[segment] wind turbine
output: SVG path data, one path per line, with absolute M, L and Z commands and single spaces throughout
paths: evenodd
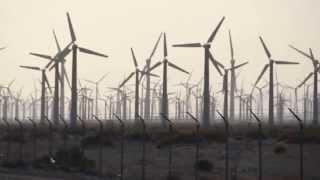
M 60 83 L 61 83 L 60 90 L 60 112 L 61 116 L 65 118 L 65 89 L 64 87 L 65 83 L 64 83 L 66 78 L 68 84 L 71 90 L 71 85 L 67 74 L 65 66 L 65 61 L 67 61 L 63 58 L 60 63 L 61 64 L 61 68 Z M 61 53 L 61 48 L 58 41 L 55 31 L 53 31 L 53 33 L 54 37 L 58 52 Z
M 22 101 L 21 97 L 22 93 L 22 87 L 19 91 L 19 92 L 16 93 L 15 97 L 13 97 L 15 102 L 15 117 L 16 119 L 20 119 L 20 104 Z
M 41 119 L 40 119 L 42 123 L 45 121 L 45 112 L 46 96 L 46 83 L 51 94 L 51 92 L 50 85 L 48 79 L 46 75 L 46 68 L 42 69 L 38 67 L 32 66 L 20 66 L 21 68 L 33 70 L 37 71 L 41 71 L 42 75 L 41 84 L 41 105 L 40 109 L 41 113 Z
M 259 117 L 263 117 L 263 108 L 264 110 L 263 105 L 263 89 L 267 87 L 268 85 L 269 84 L 265 84 L 265 85 L 261 87 L 256 86 L 253 88 L 256 88 L 259 92 L 259 102 L 260 104 L 258 108 L 258 114 L 261 116 Z
M 269 110 L 268 114 L 269 120 L 269 124 L 272 125 L 274 124 L 274 92 L 273 94 L 274 83 L 273 76 L 274 72 L 273 67 L 274 69 L 274 64 L 281 65 L 289 65 L 300 64 L 296 62 L 284 61 L 275 60 L 271 58 L 271 54 L 263 40 L 261 36 L 259 38 L 263 47 L 264 50 L 269 60 L 269 61 L 264 67 L 262 71 L 258 77 L 254 85 L 254 87 L 258 84 L 260 80 L 268 68 L 270 68 L 269 71 Z M 250 94 L 252 94 L 253 88 L 251 92 Z
M 319 62 L 314 56 L 311 48 L 309 48 L 309 53 L 311 54 L 308 54 L 297 48 L 291 45 L 288 46 L 290 47 L 299 53 L 303 55 L 311 60 L 313 65 L 313 75 L 314 79 L 313 86 L 313 124 L 317 125 L 318 123 L 318 74 L 320 66 L 319 67 Z M 307 80 L 312 76 L 311 74 Z
M 89 54 L 93 55 L 107 58 L 108 56 L 104 54 L 85 48 L 79 46 L 76 41 L 77 40 L 73 27 L 69 13 L 67 13 L 67 17 L 69 29 L 71 37 L 71 41 L 68 45 L 67 47 L 72 46 L 72 71 L 71 90 L 71 106 L 70 119 L 70 123 L 72 127 L 75 126 L 77 118 L 77 105 L 78 99 L 77 93 L 78 95 L 77 88 L 77 54 L 78 50 L 83 53 Z M 60 58 L 53 66 L 60 61 L 62 60 Z M 69 51 L 71 50 L 69 49 L 68 49 Z
M 211 44 L 215 37 L 225 18 L 226 17 L 223 17 L 210 36 L 206 43 L 202 44 L 200 43 L 180 44 L 173 45 L 173 47 L 188 47 L 193 48 L 200 47 L 204 48 L 204 80 L 203 99 L 203 115 L 202 119 L 203 123 L 203 127 L 207 128 L 208 127 L 210 126 L 210 94 L 209 89 L 210 85 L 209 78 L 210 74 L 209 73 L 209 59 L 212 61 L 217 69 L 217 65 L 213 62 L 214 59 L 210 51 Z
M 84 80 L 90 83 L 95 85 L 95 92 L 96 90 L 95 95 L 96 95 L 95 100 L 95 113 L 97 117 L 99 114 L 98 102 L 99 96 L 98 98 L 99 94 L 99 85 L 105 78 L 108 74 L 109 73 L 107 73 L 103 75 L 99 80 L 94 82 L 95 81 L 87 80 L 86 79 Z
M 191 101 L 190 103 L 191 98 L 189 97 L 191 97 L 191 93 L 192 89 L 197 87 L 199 85 L 197 84 L 193 84 L 189 83 L 191 77 L 191 73 L 189 73 L 189 77 L 187 78 L 186 82 L 182 82 L 176 85 L 181 86 L 183 86 L 185 89 L 185 103 L 186 101 L 185 106 L 186 112 L 192 112 L 190 108 L 191 106 Z M 189 117 L 190 116 L 186 116 L 187 120 Z
M 56 36 L 55 32 L 53 30 L 53 33 L 55 41 L 58 51 L 54 56 L 52 56 L 36 53 L 32 53 L 31 51 L 30 55 L 36 56 L 42 58 L 50 60 L 48 64 L 46 65 L 44 69 L 46 69 L 54 62 L 64 62 L 64 58 L 70 53 L 69 46 L 68 44 L 62 51 L 61 49 Z M 64 79 L 64 77 L 61 78 L 59 72 L 59 64 L 57 63 L 55 63 L 53 67 L 55 68 L 55 76 L 54 95 L 53 121 L 56 123 L 58 123 L 59 119 L 59 80 L 63 83 Z M 63 67 L 63 73 L 65 70 L 64 65 Z M 64 95 L 64 90 L 63 92 L 63 97 Z M 63 75 L 66 75 L 64 72 Z M 67 80 L 69 79 L 66 76 Z M 62 85 L 63 88 L 63 84 Z
M 223 84 L 224 102 L 224 108 L 223 115 L 227 120 L 229 119 L 228 112 L 228 77 L 229 71 L 233 72 L 233 74 L 235 70 L 249 63 L 247 62 L 245 62 L 240 64 L 236 66 L 235 67 L 233 62 L 230 68 L 225 68 L 222 64 L 217 62 L 217 64 L 224 68 L 223 80 Z M 235 81 L 233 80 L 234 82 L 231 81 L 231 84 L 232 88 L 236 87 L 233 85 L 232 85 Z M 222 75 L 222 74 L 219 70 L 220 75 Z M 233 108 L 232 110 L 234 110 Z M 231 102 L 231 99 L 230 100 Z M 234 107 L 234 104 L 233 105 Z
M 12 95 L 10 88 L 14 82 L 15 80 L 16 79 L 12 80 L 6 87 L 5 86 L 1 86 L 1 88 L 5 88 L 7 90 L 7 95 L 4 95 L 3 97 L 4 101 L 3 105 L 2 118 L 4 120 L 8 120 L 8 110 L 9 98 L 13 96 Z
M 161 114 L 165 115 L 161 116 L 162 124 L 165 125 L 166 123 L 166 119 L 165 121 L 164 117 L 168 117 L 168 99 L 167 84 L 168 80 L 167 76 L 168 66 L 184 73 L 189 74 L 189 72 L 178 66 L 169 61 L 167 57 L 168 57 L 167 43 L 166 38 L 166 33 L 164 33 L 164 39 L 163 37 L 164 44 L 163 61 L 157 63 L 152 66 L 149 70 L 150 71 L 163 64 L 163 76 L 162 89 Z
M 148 72 L 146 74 L 146 89 L 145 96 L 144 113 L 144 118 L 145 120 L 149 120 L 150 118 L 150 85 L 150 77 L 149 73 L 152 71 L 150 71 L 151 61 L 153 56 L 156 50 L 162 35 L 162 32 L 159 36 L 158 40 L 157 40 L 152 52 L 151 53 L 149 57 L 146 61 L 146 64 L 143 69 L 144 72 Z M 142 76 L 144 75 L 143 73 Z
M 139 95 L 139 91 L 140 77 L 140 73 L 144 74 L 147 72 L 142 71 L 139 69 L 137 60 L 135 55 L 134 52 L 133 48 L 131 48 L 131 53 L 133 61 L 135 67 L 135 71 L 130 73 L 130 75 L 120 84 L 118 88 L 120 89 L 121 88 L 135 75 L 135 101 L 134 108 L 135 106 L 134 112 L 135 122 L 138 122 L 139 108 L 139 99 L 140 101 Z M 149 75 L 154 76 L 158 76 L 150 73 L 149 73 Z
M 237 69 L 235 65 L 234 51 L 232 39 L 231 34 L 231 30 L 229 30 L 229 41 L 230 47 L 231 59 L 230 64 L 231 62 L 231 66 L 230 70 L 231 74 L 230 81 L 231 81 L 230 88 L 230 122 L 233 122 L 235 117 L 235 93 L 237 88 L 236 85 L 236 77 L 235 70 Z

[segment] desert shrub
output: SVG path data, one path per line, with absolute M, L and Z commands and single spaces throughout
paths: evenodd
M 226 135 L 224 131 L 218 130 L 214 130 L 212 131 L 205 131 L 201 132 L 201 133 L 205 139 L 209 141 L 213 141 L 219 143 L 225 143 L 226 141 Z
M 198 179 L 201 180 L 209 180 L 209 178 L 204 176 L 202 176 Z
M 182 180 L 182 178 L 177 174 L 172 173 L 171 175 L 167 175 L 166 178 L 166 180 Z
M 151 134 L 146 133 L 148 134 L 144 135 L 140 132 L 133 132 L 129 134 L 128 133 L 127 137 L 129 140 L 136 141 L 142 141 L 143 139 L 148 140 L 148 141 L 152 139 L 150 135 Z
M 246 138 L 251 139 L 258 140 L 260 137 L 260 135 L 258 131 L 256 130 L 254 131 L 249 131 L 245 134 Z M 266 139 L 267 138 L 265 134 L 265 133 L 262 132 L 261 137 L 262 139 Z
M 281 144 L 277 144 L 274 148 L 274 154 L 283 154 L 287 152 L 287 149 L 285 145 Z
M 171 144 L 175 144 L 179 139 L 179 135 L 177 134 L 173 134 L 175 135 L 166 135 L 166 136 L 159 139 L 157 143 L 157 148 L 161 148 L 167 146 Z
M 7 141 L 19 143 L 25 143 L 27 138 L 26 137 L 23 133 L 22 135 L 18 132 L 12 132 L 8 133 L 1 138 L 2 141 Z
M 84 137 L 81 141 L 82 148 L 83 147 L 93 147 L 97 146 L 101 144 L 104 146 L 114 147 L 113 146 L 113 141 L 109 138 L 111 137 L 105 136 L 107 137 L 103 136 L 101 136 L 96 134 L 94 135 L 90 135 L 86 137 Z
M 194 144 L 198 142 L 201 142 L 202 139 L 197 137 L 193 134 L 187 133 L 177 133 L 177 132 L 171 135 L 169 134 L 164 135 L 166 136 L 160 137 L 157 141 L 157 148 L 161 148 L 167 146 L 171 144 L 179 144 L 177 143 L 186 144 Z
M 2 166 L 6 168 L 20 168 L 18 169 L 25 168 L 27 166 L 26 162 L 25 162 L 21 160 L 16 160 L 18 161 L 3 162 Z
M 65 171 L 84 172 L 92 172 L 95 167 L 95 161 L 87 158 L 88 157 L 85 157 L 80 148 L 76 146 L 75 146 L 68 149 L 61 149 L 56 152 L 53 157 L 51 157 L 47 155 L 45 155 L 36 160 L 35 165 L 37 168 L 58 169 Z
M 52 157 L 49 156 L 49 155 L 45 155 L 35 160 L 34 165 L 35 168 L 44 169 L 55 169 L 56 167 L 54 163 L 52 163 Z
M 195 168 L 202 171 L 212 171 L 213 167 L 212 161 L 211 163 L 209 160 L 198 160 L 195 164 Z
M 56 152 L 55 156 L 56 164 L 61 166 L 62 164 L 62 167 L 69 167 L 73 168 L 77 170 L 87 169 L 94 168 L 95 166 L 95 162 L 85 157 L 80 148 L 76 146 L 66 150 L 60 150 Z
M 269 129 L 268 129 L 267 133 L 267 137 L 274 138 L 276 139 L 282 136 L 283 134 L 282 130 L 274 127 Z

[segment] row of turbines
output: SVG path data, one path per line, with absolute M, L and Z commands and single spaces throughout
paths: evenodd
M 311 60 L 314 68 L 298 86 L 290 86 L 279 82 L 276 71 L 274 66 L 291 65 L 297 65 L 297 62 L 279 60 L 272 55 L 263 38 L 259 37 L 260 42 L 268 60 L 252 86 L 251 91 L 247 92 L 237 86 L 238 70 L 244 68 L 249 62 L 238 62 L 234 56 L 234 51 L 231 33 L 229 29 L 230 65 L 223 64 L 216 59 L 212 52 L 213 42 L 226 17 L 220 20 L 208 39 L 202 43 L 191 43 L 175 44 L 171 47 L 182 48 L 204 48 L 204 62 L 203 77 L 195 83 L 190 82 L 192 73 L 173 63 L 169 55 L 166 32 L 160 34 L 150 54 L 141 68 L 135 55 L 134 49 L 130 48 L 134 68 L 130 74 L 114 87 L 108 87 L 110 93 L 106 95 L 100 91 L 101 84 L 108 76 L 108 72 L 96 80 L 78 79 L 78 53 L 84 53 L 104 58 L 109 58 L 105 54 L 83 47 L 77 42 L 78 38 L 74 30 L 70 15 L 67 12 L 67 19 L 71 40 L 66 46 L 61 46 L 54 30 L 53 33 L 57 51 L 54 55 L 33 52 L 29 55 L 48 60 L 47 64 L 41 67 L 21 65 L 20 68 L 31 70 L 39 72 L 41 88 L 37 89 L 38 82 L 35 82 L 35 89 L 28 97 L 22 98 L 22 90 L 15 92 L 11 90 L 14 80 L 9 83 L 0 86 L 0 115 L 3 120 L 32 118 L 44 122 L 46 117 L 51 117 L 53 124 L 59 124 L 60 117 L 68 119 L 71 127 L 75 126 L 79 117 L 83 119 L 91 119 L 93 115 L 106 119 L 112 119 L 112 115 L 116 114 L 124 120 L 138 120 L 140 115 L 147 121 L 159 120 L 164 125 L 166 121 L 162 117 L 173 117 L 177 120 L 184 120 L 189 118 L 185 112 L 193 112 L 197 118 L 201 119 L 201 127 L 209 127 L 215 118 L 215 113 L 219 105 L 223 110 L 223 116 L 232 123 L 239 122 L 252 118 L 249 110 L 254 109 L 258 115 L 266 119 L 269 125 L 274 125 L 277 118 L 280 123 L 283 123 L 285 106 L 289 106 L 299 113 L 303 113 L 304 120 L 311 119 L 313 125 L 318 125 L 318 95 L 317 90 L 319 66 L 319 61 L 315 58 L 311 49 L 307 53 L 291 45 L 288 46 L 298 53 Z M 172 86 L 178 87 L 178 91 L 168 91 L 168 78 L 169 68 L 185 75 L 187 80 Z M 220 85 L 217 83 L 210 84 L 210 63 L 222 78 L 222 90 L 214 93 L 211 87 Z M 163 44 L 162 61 L 151 63 L 162 39 Z M 65 64 L 70 53 L 72 57 L 71 78 L 70 80 Z M 47 76 L 54 69 L 54 86 L 51 85 Z M 153 73 L 154 70 L 162 67 L 162 76 Z M 264 83 L 260 83 L 268 70 L 269 78 Z M 298 99 L 298 91 L 303 88 L 303 99 Z M 313 75 L 314 81 L 313 85 L 306 84 Z M 264 108 L 264 100 L 268 96 L 268 108 Z M 65 96 L 68 88 L 71 92 L 71 97 Z M 313 93 L 308 92 L 311 85 L 313 89 Z M 88 87 L 93 84 L 93 89 Z

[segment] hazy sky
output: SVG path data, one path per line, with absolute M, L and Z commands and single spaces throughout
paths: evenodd
M 129 47 L 134 47 L 140 68 L 144 65 L 146 58 L 149 54 L 160 32 L 166 32 L 169 45 L 169 60 L 193 73 L 192 81 L 198 81 L 203 73 L 203 49 L 172 48 L 171 44 L 186 42 L 203 42 L 207 40 L 210 34 L 223 15 L 227 17 L 213 44 L 212 52 L 219 61 L 226 65 L 230 65 L 230 54 L 228 40 L 228 28 L 232 31 L 236 59 L 238 64 L 247 60 L 251 63 L 241 70 L 239 81 L 243 81 L 245 86 L 253 83 L 267 61 L 267 58 L 258 39 L 261 34 L 275 59 L 300 61 L 301 65 L 288 67 L 282 66 L 277 66 L 278 74 L 280 81 L 294 86 L 307 75 L 312 68 L 310 61 L 288 48 L 288 44 L 293 44 L 302 49 L 313 48 L 315 55 L 319 57 L 320 38 L 319 34 L 320 0 L 269 0 L 265 1 L 249 0 L 201 0 L 197 1 L 185 0 L 140 0 L 130 1 L 92 0 L 88 1 L 70 0 L 29 0 L 25 1 L 17 0 L 1 0 L 0 11 L 0 46 L 7 46 L 6 50 L 0 52 L 0 84 L 6 84 L 14 78 L 18 79 L 12 87 L 16 89 L 23 86 L 26 94 L 31 91 L 34 79 L 40 78 L 40 73 L 19 69 L 18 65 L 34 65 L 43 67 L 47 61 L 28 55 L 29 52 L 37 52 L 52 55 L 56 53 L 52 30 L 55 29 L 61 44 L 65 46 L 70 40 L 69 30 L 67 25 L 66 12 L 70 12 L 76 34 L 80 45 L 108 54 L 111 58 L 105 59 L 79 53 L 79 77 L 94 80 L 98 79 L 106 72 L 110 73 L 100 87 L 117 86 L 122 79 L 134 70 Z M 169 70 L 169 83 L 173 84 L 188 78 L 183 74 L 173 70 Z M 221 78 L 211 66 L 211 79 L 217 83 L 211 83 L 217 91 L 220 87 Z M 163 44 L 161 42 L 152 63 L 156 62 L 162 59 Z M 71 58 L 69 55 L 67 67 L 70 72 Z M 157 72 L 161 72 L 161 68 Z

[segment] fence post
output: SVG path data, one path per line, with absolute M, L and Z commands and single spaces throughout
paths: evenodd
M 257 116 L 252 110 L 251 108 L 250 111 L 250 112 L 254 117 L 258 123 L 258 131 L 259 135 L 258 142 L 258 157 L 259 165 L 258 176 L 258 180 L 262 180 L 262 125 L 261 121 Z
M 63 136 L 63 147 L 66 151 L 67 147 L 67 131 L 68 127 L 67 123 L 61 114 L 59 114 L 59 117 L 61 121 L 62 121 L 64 125 Z
M 14 120 L 18 123 L 19 129 L 19 133 L 21 140 L 21 142 L 19 144 L 19 161 L 22 162 L 23 160 L 23 143 L 24 145 L 23 141 L 24 141 L 23 137 L 24 139 L 23 134 L 24 134 L 23 132 L 24 130 L 23 125 L 19 119 L 18 118 L 14 118 Z
M 102 137 L 104 136 L 102 136 L 103 130 L 103 123 L 97 116 L 93 115 L 94 119 L 97 120 L 98 124 L 99 122 L 99 153 L 98 166 L 99 172 L 102 176 L 103 172 L 103 141 Z
M 227 119 L 218 111 L 217 112 L 221 118 L 222 118 L 225 125 L 226 140 L 225 147 L 225 180 L 228 180 L 229 178 L 229 124 Z
M 124 122 L 114 113 L 113 114 L 119 122 L 120 123 L 121 133 L 121 150 L 120 154 L 121 152 L 120 157 L 120 180 L 123 180 L 124 178 L 123 174 L 124 170 L 124 140 L 125 126 Z
M 34 120 L 32 120 L 29 116 L 28 120 L 32 123 L 33 129 L 33 162 L 37 161 L 36 160 L 36 156 L 37 150 L 36 151 L 37 147 L 37 137 L 36 139 L 37 133 L 37 125 Z
M 196 163 L 198 163 L 199 159 L 199 148 L 200 134 L 199 129 L 200 131 L 200 124 L 198 119 L 191 114 L 192 113 L 187 112 L 188 115 L 195 121 L 196 129 L 197 142 L 196 145 L 196 153 L 195 160 L 196 158 Z M 198 168 L 195 168 L 195 180 L 198 180 L 199 175 L 198 172 Z
M 8 163 L 10 159 L 11 146 L 10 137 L 9 139 L 10 133 L 10 125 L 6 119 L 3 119 L 4 123 L 5 121 L 6 127 L 7 138 L 6 151 L 6 163 Z
M 288 109 L 294 117 L 295 117 L 299 124 L 299 132 L 300 136 L 299 145 L 299 154 L 300 158 L 299 156 L 300 166 L 300 180 L 303 180 L 304 178 L 304 164 L 303 159 L 304 161 L 303 154 L 304 154 L 303 151 L 304 149 L 303 148 L 304 142 L 303 144 L 304 138 L 303 140 L 304 136 L 304 127 L 303 122 L 298 116 L 296 113 L 294 113 L 292 109 L 288 108 Z
M 169 146 L 169 164 L 168 177 L 171 178 L 172 178 L 172 144 L 170 141 Z M 169 124 L 169 135 L 172 136 L 173 128 L 173 122 L 171 120 L 170 121 L 166 115 L 161 113 L 161 115 Z
M 141 171 L 142 180 L 145 180 L 145 166 L 146 156 L 145 158 L 146 154 L 146 127 L 144 119 L 138 114 L 137 115 L 142 124 L 143 137 L 142 142 L 142 149 L 143 147 L 142 152 L 142 173 Z
M 49 131 L 48 146 L 49 144 L 48 151 L 50 156 L 52 157 L 53 155 L 53 144 L 52 146 L 53 142 L 53 136 L 52 131 L 53 131 L 52 127 L 52 123 L 51 122 L 48 118 L 49 117 L 45 116 L 45 120 L 47 121 L 49 127 Z
M 86 132 L 86 126 L 84 121 L 81 117 L 77 115 L 78 120 L 81 122 L 82 128 L 82 138 L 85 136 Z M 84 148 L 82 144 L 83 143 L 80 143 L 81 153 L 84 154 Z

